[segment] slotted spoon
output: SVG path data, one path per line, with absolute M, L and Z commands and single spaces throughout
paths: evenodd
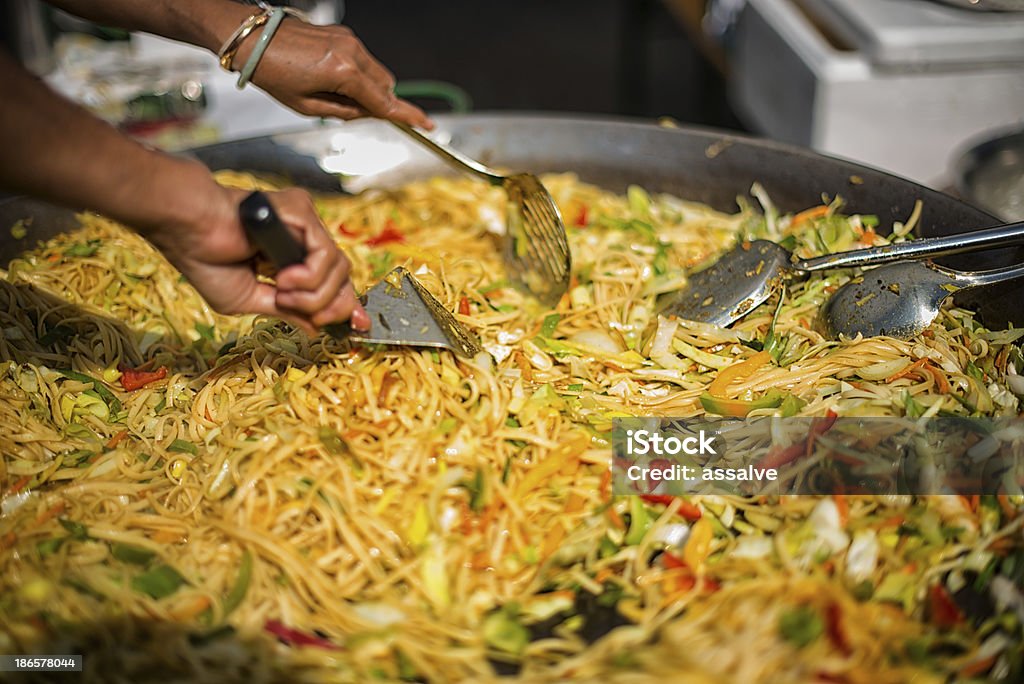
M 544 304 L 553 306 L 568 289 L 571 266 L 571 258 L 562 217 L 550 194 L 535 175 L 527 173 L 504 175 L 434 140 L 405 124 L 393 122 L 395 126 L 440 157 L 455 168 L 504 189 L 509 199 L 507 223 L 503 246 L 503 256 L 512 281 L 532 294 Z

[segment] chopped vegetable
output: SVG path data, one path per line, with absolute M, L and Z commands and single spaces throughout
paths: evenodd
M 807 646 L 817 640 L 824 633 L 824 625 L 821 617 L 812 606 L 801 606 L 785 611 L 780 615 L 778 623 L 779 632 L 782 637 L 799 648 Z
M 134 391 L 154 382 L 167 378 L 168 370 L 166 366 L 161 366 L 157 371 L 142 371 L 124 366 L 118 367 L 121 372 L 120 383 L 126 391 Z
M 745 379 L 759 370 L 771 360 L 771 354 L 767 351 L 761 351 L 747 359 L 729 366 L 720 371 L 714 381 L 708 386 L 707 391 L 713 398 L 726 398 L 726 391 L 731 383 Z
M 487 644 L 496 649 L 515 655 L 520 655 L 530 641 L 530 634 L 528 629 L 519 622 L 516 612 L 507 606 L 492 613 L 485 618 L 482 627 L 483 638 Z
M 311 647 L 329 650 L 340 651 L 344 649 L 325 638 L 288 627 L 276 620 L 267 620 L 264 626 L 264 630 L 272 634 L 285 644 L 297 647 Z
M 395 225 L 390 219 L 386 222 L 382 231 L 376 235 L 364 241 L 367 246 L 375 247 L 387 244 L 397 243 L 401 243 L 405 242 L 405 236 Z
M 89 539 L 88 529 L 84 524 L 64 518 L 60 518 L 58 521 L 64 529 L 68 531 L 71 538 L 77 541 L 84 541 Z
M 135 577 L 131 580 L 131 585 L 134 590 L 146 594 L 155 599 L 162 599 L 175 593 L 187 581 L 174 568 L 166 564 L 162 564 L 155 567 L 142 574 Z
M 240 606 L 246 595 L 250 586 L 253 566 L 253 557 L 248 549 L 243 554 L 239 566 L 238 575 L 229 593 L 225 598 L 223 605 L 223 615 L 226 617 L 239 606 Z
M 196 445 L 190 442 L 180 439 L 174 439 L 167 448 L 168 452 L 185 453 L 193 455 L 198 455 L 198 449 Z
M 109 408 L 111 414 L 119 414 L 122 409 L 122 405 L 119 399 L 108 389 L 104 383 L 88 375 L 71 370 L 60 370 L 60 374 L 69 379 L 84 383 L 92 383 L 93 389 Z
M 122 543 L 116 543 L 111 545 L 111 553 L 114 558 L 123 562 L 139 565 L 145 565 L 157 555 L 153 551 L 141 547 Z
M 545 315 L 540 332 L 543 337 L 552 337 L 561 318 L 561 314 L 556 313 Z

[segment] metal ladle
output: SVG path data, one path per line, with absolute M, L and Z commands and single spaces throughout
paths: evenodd
M 911 259 L 919 259 L 974 251 L 1024 243 L 1024 221 L 991 228 L 937 238 L 928 238 L 869 248 L 836 253 L 808 259 L 798 259 L 790 252 L 774 242 L 759 240 L 737 246 L 708 268 L 691 276 L 686 287 L 672 296 L 663 312 L 684 319 L 725 326 L 737 321 L 766 300 L 787 280 L 816 271 L 876 265 Z
M 841 335 L 852 337 L 860 333 L 866 337 L 882 335 L 907 339 L 921 333 L 938 315 L 942 302 L 955 293 L 1024 277 L 1024 265 L 1017 265 L 979 272 L 961 272 L 929 262 L 911 262 L 883 266 L 869 271 L 839 288 L 825 305 L 823 315 L 826 328 L 834 339 Z

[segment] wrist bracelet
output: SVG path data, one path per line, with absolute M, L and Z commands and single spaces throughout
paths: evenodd
M 236 54 L 243 41 L 255 30 L 270 21 L 272 10 L 262 10 L 247 18 L 229 37 L 222 46 L 218 54 L 220 66 L 229 72 L 233 70 L 233 61 Z
M 237 89 L 243 89 L 248 83 L 285 16 L 286 12 L 284 8 L 278 7 L 273 9 L 253 51 L 242 69 L 236 85 Z

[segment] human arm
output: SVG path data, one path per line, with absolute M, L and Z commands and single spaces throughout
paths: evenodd
M 293 19 L 286 19 L 276 33 L 253 76 L 252 82 L 292 109 L 306 115 L 350 119 L 368 115 L 432 129 L 434 125 L 422 110 L 392 93 L 395 77 L 370 54 L 360 40 L 345 26 L 315 26 Z M 49 0 L 51 4 L 96 23 L 152 33 L 198 46 L 216 53 L 227 38 L 256 9 L 228 0 Z M 243 42 L 235 58 L 236 69 L 244 65 L 256 42 L 258 31 Z
M 275 286 L 258 282 L 251 262 L 255 252 L 237 218 L 238 205 L 244 193 L 220 187 L 202 164 L 146 148 L 56 94 L 0 52 L 0 187 L 73 207 L 94 210 L 130 226 L 156 245 L 216 310 L 226 313 L 262 313 L 288 319 L 310 332 L 328 322 L 350 319 L 355 327 L 368 327 L 369 320 L 357 301 L 349 276 L 350 264 L 325 231 L 305 193 L 296 189 L 271 196 L 285 223 L 304 243 L 308 252 L 306 262 L 281 271 Z

